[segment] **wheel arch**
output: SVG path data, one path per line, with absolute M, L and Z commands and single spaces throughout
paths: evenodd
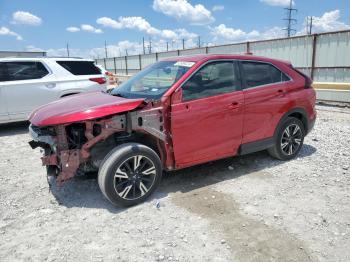
M 99 152 L 101 153 L 105 156 L 116 147 L 123 144 L 128 143 L 137 143 L 146 146 L 150 148 L 157 154 L 160 159 L 163 166 L 164 168 L 165 164 L 165 147 L 163 142 L 152 135 L 148 133 L 140 132 L 133 132 L 131 136 L 129 137 L 122 137 L 121 139 L 116 135 L 119 133 L 114 133 L 105 138 L 104 140 L 95 144 L 91 147 L 90 152 L 95 148 L 101 146 L 101 143 L 102 144 L 106 143 L 111 145 L 110 143 L 114 144 L 113 148 L 105 146 L 105 150 Z
M 275 139 L 277 135 L 279 129 L 283 123 L 287 118 L 292 117 L 299 119 L 303 124 L 305 132 L 305 136 L 306 135 L 309 125 L 306 111 L 302 108 L 293 108 L 284 114 L 279 121 L 275 129 L 274 136 Z

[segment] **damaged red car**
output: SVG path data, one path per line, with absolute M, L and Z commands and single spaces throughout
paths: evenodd
M 30 143 L 32 148 L 40 147 L 44 149 L 42 164 L 46 166 L 48 175 L 55 176 L 58 183 L 63 183 L 78 174 L 98 171 L 98 184 L 104 196 L 112 203 L 125 206 L 137 204 L 149 197 L 159 184 L 163 171 L 175 170 L 214 160 L 258 151 L 267 149 L 272 156 L 281 160 L 289 160 L 296 156 L 302 147 L 304 138 L 312 128 L 316 119 L 315 106 L 315 92 L 308 77 L 294 68 L 289 62 L 249 55 L 198 55 L 165 59 L 153 64 L 137 74 L 110 93 L 96 92 L 80 94 L 64 98 L 38 108 L 29 117 L 31 124 L 29 130 L 33 139 Z

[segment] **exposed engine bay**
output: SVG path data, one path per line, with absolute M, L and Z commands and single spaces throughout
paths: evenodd
M 101 163 L 107 154 L 114 148 L 119 145 L 130 141 L 137 142 L 141 142 L 158 152 L 165 167 L 172 170 L 172 164 L 166 164 L 166 154 L 165 145 L 169 146 L 168 139 L 164 125 L 164 118 L 162 107 L 153 107 L 150 105 L 139 111 L 133 111 L 107 117 L 100 119 L 88 120 L 81 122 L 44 127 L 30 126 L 29 131 L 33 139 L 29 144 L 33 149 L 39 147 L 43 148 L 44 152 L 42 159 L 42 164 L 46 166 L 48 175 L 57 177 L 56 180 L 58 184 L 62 183 L 76 175 L 97 171 Z

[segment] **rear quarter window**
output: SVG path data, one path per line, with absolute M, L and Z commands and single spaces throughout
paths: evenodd
M 58 64 L 74 75 L 94 75 L 101 74 L 101 70 L 97 67 L 96 67 L 92 61 L 56 61 Z
M 272 65 L 267 63 L 259 62 L 242 61 L 242 68 L 243 68 L 246 85 L 245 89 L 246 88 L 250 88 L 264 85 L 289 81 L 289 77 Z

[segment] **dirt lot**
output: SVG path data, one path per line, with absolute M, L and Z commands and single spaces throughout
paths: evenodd
M 76 178 L 61 188 L 54 187 L 49 191 L 44 169 L 40 163 L 40 152 L 31 150 L 28 145 L 29 138 L 26 123 L 0 126 L 0 261 L 153 261 L 157 260 L 172 261 L 350 261 L 350 110 L 319 106 L 317 123 L 314 130 L 307 138 L 299 157 L 293 161 L 281 162 L 271 158 L 264 152 L 222 160 L 165 175 L 160 188 L 148 202 L 128 209 L 116 208 L 104 199 L 100 192 L 95 178 Z M 161 207 L 155 207 L 158 200 Z

